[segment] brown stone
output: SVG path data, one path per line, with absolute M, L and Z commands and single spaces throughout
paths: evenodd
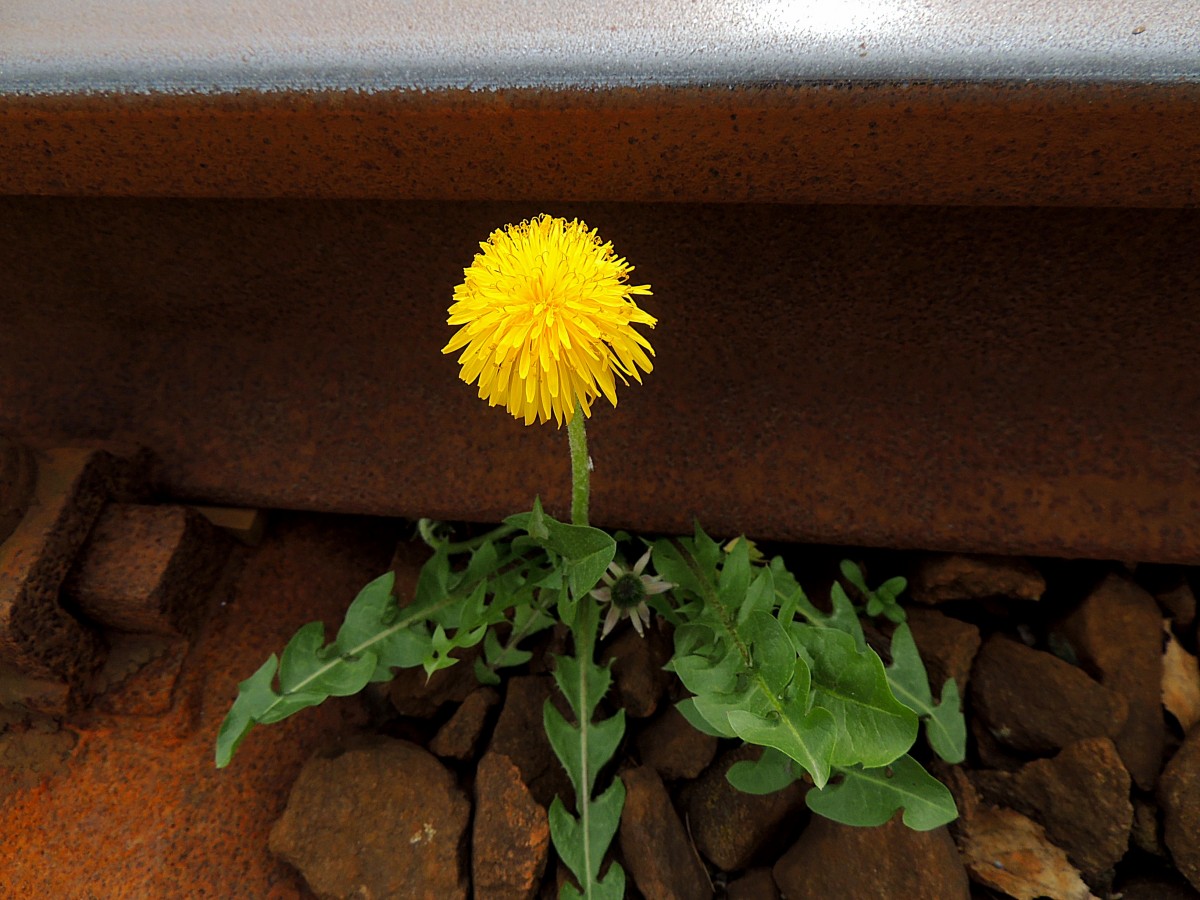
M 1089 738 L 1070 745 L 1053 758 L 1033 761 L 1016 773 L 978 772 L 973 779 L 981 794 L 990 802 L 1012 808 L 1035 819 L 1043 825 L 1050 840 L 1065 851 L 1087 879 L 1100 879 L 1124 856 L 1128 847 L 1134 811 L 1130 799 L 1130 778 L 1112 741 L 1107 738 Z
M 517 676 L 508 680 L 504 703 L 488 746 L 489 751 L 507 756 L 520 768 L 524 781 L 539 804 L 547 808 L 557 794 L 569 808 L 573 808 L 574 788 L 554 753 L 545 734 L 543 722 L 543 706 L 547 698 L 553 698 L 560 711 L 567 715 L 566 705 L 551 676 Z
M 478 646 L 451 652 L 460 661 L 453 665 L 436 671 L 429 677 L 421 666 L 398 670 L 388 689 L 389 697 L 393 706 L 401 715 L 428 718 L 436 714 L 444 703 L 462 703 L 470 693 L 480 686 L 474 672 L 474 661 L 480 651 Z
M 778 792 L 764 795 L 754 795 L 740 792 L 727 781 L 726 774 L 733 764 L 742 760 L 753 760 L 761 756 L 762 748 L 747 745 L 726 752 L 694 782 L 684 787 L 681 798 L 691 833 L 696 845 L 708 860 L 724 871 L 737 871 L 765 858 L 773 851 L 778 852 L 797 836 L 808 817 L 804 804 L 804 789 L 798 781 Z
M 974 754 L 981 768 L 1008 771 L 1015 771 L 1022 767 L 1029 759 L 1028 755 L 1022 754 L 1003 744 L 996 738 L 978 715 L 968 716 L 967 723 L 970 739 L 970 745 L 974 750 Z
M 726 900 L 779 900 L 780 894 L 770 868 L 755 868 L 748 871 L 728 885 L 726 891 Z
M 63 580 L 113 488 L 114 482 L 124 463 L 103 450 L 59 449 L 39 453 L 36 483 L 24 517 L 0 547 L 0 663 L 26 678 L 61 683 L 68 689 L 60 695 L 65 699 L 82 690 L 103 659 L 103 647 L 96 634 L 83 626 L 60 605 L 59 593 Z M 51 694 L 42 692 L 28 700 L 35 705 Z M 62 707 L 43 711 L 62 712 Z
M 1200 725 L 1191 729 L 1181 745 L 1163 771 L 1157 793 L 1159 804 L 1163 814 L 1163 839 L 1178 869 L 1196 889 L 1200 891 L 1200 841 L 1196 840 L 1200 832 Z
M 487 753 L 479 763 L 475 788 L 475 810 L 472 834 L 472 882 L 475 896 L 492 900 L 528 900 L 536 895 L 549 853 L 550 834 L 546 811 L 534 801 L 523 781 L 519 770 L 510 759 L 500 754 Z
M 698 856 L 659 776 L 653 767 L 644 765 L 621 773 L 626 790 L 626 798 L 618 835 L 622 854 L 629 874 L 643 896 L 664 900 L 698 900 L 712 896 L 713 891 L 704 866 Z
M 904 898 L 908 900 L 948 900 L 969 898 L 969 881 L 952 838 L 945 827 L 919 833 L 904 826 L 899 817 L 878 828 L 862 828 L 843 825 L 815 816 L 796 842 L 774 866 L 773 875 L 783 896 L 799 898 Z
M 348 751 L 333 759 L 314 758 L 307 762 L 292 789 L 286 810 L 270 831 L 270 850 L 298 869 L 321 900 L 347 900 L 364 897 L 393 900 L 416 897 L 467 898 L 468 880 L 465 847 L 471 805 L 449 772 L 430 754 L 409 742 L 390 740 Z
M 1160 857 L 1167 857 L 1167 852 L 1162 840 L 1161 827 L 1158 808 L 1152 798 L 1133 797 L 1133 819 L 1131 831 L 1131 844 L 1145 853 Z
M 1188 628 L 1195 622 L 1197 607 L 1196 597 L 1189 583 L 1185 580 L 1180 580 L 1175 586 L 1155 593 L 1155 600 L 1166 615 L 1172 618 L 1177 626 L 1181 628 Z
M 479 745 L 489 713 L 500 701 L 500 694 L 492 687 L 485 686 L 477 689 L 467 696 L 452 716 L 438 731 L 429 744 L 429 750 L 439 757 L 465 761 L 474 757 Z
M 230 540 L 204 517 L 187 507 L 166 505 L 109 504 L 101 513 L 64 584 L 63 591 L 87 619 L 120 631 L 191 637 L 207 611 L 209 595 L 229 554 Z
M 1036 601 L 1040 599 L 1046 588 L 1044 577 L 1028 562 L 1021 558 L 972 555 L 943 555 L 925 558 L 918 563 L 909 582 L 910 593 L 917 602 L 933 605 L 956 600 L 972 600 L 998 597 L 1016 600 Z
M 1100 684 L 1082 670 L 1046 652 L 1032 649 L 996 634 L 986 641 L 976 658 L 971 677 L 971 701 L 975 714 L 997 740 L 1010 747 L 1024 752 L 1043 753 L 1056 751 L 1080 739 L 1098 736 L 1112 737 L 1119 733 L 1128 713 L 1124 697 Z
M 1180 877 L 1167 873 L 1156 873 L 1135 875 L 1121 882 L 1113 896 L 1118 897 L 1122 900 L 1200 900 L 1200 893 Z
M 711 762 L 717 752 L 718 738 L 695 729 L 673 705 L 663 710 L 638 733 L 636 743 L 642 762 L 655 768 L 664 779 L 695 779 Z
M 627 715 L 636 718 L 645 718 L 654 714 L 669 682 L 669 674 L 662 668 L 670 660 L 673 650 L 670 636 L 659 622 L 653 622 L 643 638 L 633 628 L 624 629 L 604 645 L 601 659 L 602 663 L 612 661 L 611 671 L 613 676 L 612 693 L 616 705 L 626 710 Z
M 976 626 L 943 614 L 937 610 L 911 606 L 907 611 L 907 621 L 927 672 L 935 697 L 940 695 L 941 689 L 949 677 L 955 679 L 961 697 L 965 696 L 972 664 L 981 644 L 980 632 Z
M 1143 589 L 1122 576 L 1111 574 L 1060 624 L 1060 632 L 1070 643 L 1082 665 L 1094 674 L 1105 687 L 1124 696 L 1128 705 L 1128 716 L 1123 727 L 1115 737 L 1115 743 L 1136 784 L 1145 791 L 1153 787 L 1162 764 L 1166 730 L 1162 707 L 1163 657 L 1161 614 L 1152 597 Z
M 982 801 L 965 768 L 935 761 L 930 768 L 932 773 L 951 790 L 960 816 L 948 826 L 959 848 L 960 857 L 973 882 L 1003 893 L 1018 900 L 1039 900 L 1043 897 L 1061 897 L 1065 900 L 1094 900 L 1090 891 L 1068 859 L 1066 853 L 1048 840 L 1042 826 L 1015 810 L 991 806 Z M 977 896 L 991 898 L 993 893 L 986 891 Z

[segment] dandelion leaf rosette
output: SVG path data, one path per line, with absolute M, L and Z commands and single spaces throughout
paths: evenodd
M 860 820 L 880 815 L 883 805 L 905 810 L 917 828 L 954 813 L 944 788 L 907 755 L 917 737 L 919 718 L 926 718 L 926 731 L 951 757 L 956 746 L 956 695 L 946 693 L 938 706 L 917 683 L 925 674 L 904 626 L 898 628 L 900 655 L 889 672 L 876 652 L 868 646 L 854 604 L 839 584 L 832 588 L 830 613 L 817 611 L 779 558 L 764 565 L 751 564 L 746 541 L 729 542 L 725 550 L 698 530 L 694 539 L 660 540 L 653 548 L 656 571 L 678 584 L 680 622 L 675 631 L 675 655 L 669 665 L 691 694 L 678 708 L 698 729 L 722 737 L 738 737 L 766 748 L 760 759 L 737 764 L 728 776 L 732 783 L 751 792 L 778 790 L 807 771 L 816 786 L 815 803 L 847 821 L 855 816 L 845 810 L 858 808 Z M 881 587 L 877 614 L 887 616 L 902 585 L 894 579 Z M 855 588 L 862 574 L 854 566 Z

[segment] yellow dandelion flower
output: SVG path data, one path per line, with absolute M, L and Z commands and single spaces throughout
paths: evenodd
M 493 406 L 502 405 L 514 416 L 528 424 L 553 418 L 560 424 L 571 421 L 577 405 L 589 417 L 593 400 L 601 395 L 617 405 L 615 378 L 642 380 L 640 371 L 651 372 L 653 348 L 633 325 L 655 326 L 657 320 L 638 307 L 632 296 L 651 294 L 649 285 L 628 285 L 627 280 L 632 267 L 582 222 L 544 215 L 494 231 L 464 273 L 464 282 L 456 287 L 447 324 L 461 327 L 441 352 L 463 351 L 459 357 L 461 379 L 468 384 L 478 381 L 479 396 Z

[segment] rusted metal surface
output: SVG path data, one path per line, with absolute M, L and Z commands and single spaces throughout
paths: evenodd
M 524 427 L 479 403 L 441 355 L 446 301 L 478 241 L 498 225 L 543 211 L 587 217 L 654 286 L 659 371 L 595 419 L 596 517 L 610 524 L 680 531 L 697 516 L 712 529 L 780 538 L 1002 552 L 1200 561 L 1197 356 L 1198 196 L 1200 69 L 1193 47 L 1200 11 L 1181 0 L 1103 0 L 1084 17 L 1035 1 L 602 3 L 414 2 L 401 17 L 391 3 L 276 0 L 228 9 L 110 0 L 72 4 L 20 1 L 0 17 L 0 269 L 10 276 L 0 348 L 0 431 L 41 441 L 113 439 L 155 449 L 174 495 L 202 502 L 495 520 L 541 495 L 560 510 L 567 496 L 562 434 Z M 1127 207 L 1109 212 L 1001 207 Z
M 694 516 L 714 533 L 872 545 L 1200 563 L 1200 313 L 1200 211 L 983 209 L 726 205 L 7 199 L 0 200 L 0 271 L 7 272 L 5 328 L 0 332 L 0 432 L 45 440 L 104 439 L 144 444 L 158 453 L 168 494 L 204 502 L 493 521 L 526 507 L 538 492 L 555 513 L 566 514 L 568 469 L 565 432 L 523 425 L 479 401 L 439 350 L 451 333 L 444 320 L 450 292 L 479 242 L 494 226 L 539 212 L 583 216 L 637 266 L 637 278 L 654 286 L 656 371 L 591 420 L 596 521 L 663 532 L 690 530 Z
M 23 445 L 0 438 L 0 545 L 8 538 L 24 517 L 31 501 L 37 478 L 37 463 L 33 452 Z
M 99 516 L 62 589 L 72 606 L 90 622 L 119 631 L 192 637 L 205 616 L 208 597 L 229 553 L 229 538 L 197 512 L 178 505 L 108 504 Z
M 46 684 L 30 695 L 53 697 L 53 711 L 62 712 L 71 692 L 78 692 L 103 660 L 104 649 L 97 633 L 80 624 L 59 603 L 59 589 L 79 548 L 83 545 L 108 496 L 112 470 L 119 462 L 106 453 L 82 450 L 55 450 L 38 456 L 36 482 L 26 515 L 0 546 L 0 668 L 3 674 Z M 6 683 L 5 692 L 14 690 Z
M 0 868 L 7 897 L 267 898 L 277 900 L 305 896 L 299 875 L 267 850 L 268 834 L 304 761 L 318 748 L 335 745 L 366 722 L 358 704 L 331 702 L 248 737 L 232 767 L 218 774 L 213 767 L 213 738 L 246 670 L 279 649 L 305 621 L 341 619 L 347 601 L 364 583 L 384 571 L 397 536 L 394 525 L 356 521 L 317 522 L 292 519 L 278 522 L 261 549 L 239 551 L 246 563 L 223 590 L 222 602 L 180 666 L 179 645 L 164 647 L 163 654 L 126 680 L 108 684 L 92 709 L 71 719 L 61 733 L 63 749 L 53 756 L 36 729 L 12 729 L 0 746 L 5 751 L 0 769 Z M 417 568 L 411 564 L 398 573 L 398 581 L 411 591 Z M 123 642 L 117 641 L 112 653 L 121 654 Z
M 532 90 L 359 93 L 251 93 L 210 96 L 130 95 L 0 96 L 0 194 L 205 197 L 306 197 L 453 200 L 947 204 L 1184 207 L 1200 200 L 1195 174 L 1200 163 L 1200 82 L 1105 84 L 1045 80 L 1031 83 L 865 83 L 683 88 L 662 86 L 604 91 Z

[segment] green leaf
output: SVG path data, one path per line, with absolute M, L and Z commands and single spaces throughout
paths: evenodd
M 494 631 L 489 630 L 484 639 L 484 657 L 488 666 L 494 669 L 522 665 L 532 658 L 532 652 L 517 648 L 511 640 L 505 644 L 501 644 Z
M 932 749 L 945 761 L 952 764 L 961 763 L 965 758 L 967 731 L 956 681 L 950 676 L 942 687 L 941 701 L 925 724 L 927 738 Z
M 382 626 L 392 625 L 398 612 L 393 595 L 394 572 L 388 572 L 364 586 L 347 609 L 335 641 L 340 651 L 353 654 L 360 644 L 376 636 Z
M 727 609 L 736 610 L 745 602 L 750 580 L 750 569 L 748 545 L 746 541 L 738 541 L 726 556 L 717 586 L 718 601 Z
M 774 609 L 775 593 L 772 572 L 768 569 L 764 568 L 758 570 L 746 592 L 743 602 L 737 610 L 736 622 L 740 627 L 749 616 L 755 613 L 770 615 Z
M 727 772 L 726 777 L 730 784 L 742 792 L 757 795 L 774 793 L 786 787 L 798 779 L 801 774 L 796 763 L 780 750 L 767 746 L 758 760 L 742 760 L 733 764 Z
M 890 604 L 897 603 L 900 596 L 906 589 L 907 583 L 905 578 L 897 576 L 887 580 L 876 589 L 874 593 L 886 603 Z
M 297 631 L 284 650 L 279 667 L 279 690 L 282 695 L 310 694 L 318 697 L 318 703 L 329 696 L 347 696 L 357 693 L 368 683 L 377 666 L 374 653 L 364 652 L 355 658 L 337 655 L 336 647 L 324 648 L 324 624 L 318 621 L 307 624 Z
M 613 756 L 624 733 L 625 717 L 623 709 L 607 720 L 591 721 L 597 706 L 612 681 L 609 668 L 595 665 L 590 659 L 581 660 L 566 656 L 555 656 L 554 678 L 577 718 L 578 725 L 569 724 L 548 699 L 543 708 L 544 730 L 555 753 L 566 770 L 575 790 L 579 819 L 570 816 L 557 796 L 551 809 L 551 833 L 556 849 L 580 882 L 585 898 L 605 897 L 618 878 L 623 884 L 623 874 L 613 876 L 611 869 L 605 883 L 597 882 L 600 862 L 616 831 L 624 799 L 624 787 L 618 778 L 602 795 L 593 799 L 592 794 L 599 771 Z
M 481 685 L 486 685 L 493 686 L 501 684 L 501 680 L 494 670 L 487 665 L 481 657 L 476 657 L 473 664 L 474 674 Z
M 490 540 L 473 549 L 466 569 L 463 574 L 465 581 L 470 582 L 483 580 L 497 569 L 500 561 L 498 552 L 494 544 Z
M 796 671 L 797 657 L 795 648 L 780 622 L 767 612 L 757 611 L 750 614 L 739 629 L 740 637 L 749 645 L 751 656 L 751 671 L 764 679 L 766 690 L 778 694 L 791 682 Z M 806 682 L 802 702 L 807 700 L 808 686 Z
M 728 721 L 738 736 L 750 743 L 776 748 L 801 765 L 812 775 L 815 784 L 819 787 L 827 782 L 830 771 L 830 763 L 838 738 L 838 732 L 832 715 L 827 709 L 815 708 L 805 714 L 803 702 L 792 701 L 782 704 L 782 712 L 763 716 L 743 709 L 730 710 L 727 714 Z
M 277 658 L 273 653 L 253 675 L 241 682 L 238 687 L 238 694 L 234 703 L 221 724 L 216 743 L 216 767 L 223 768 L 229 764 L 238 747 L 259 716 L 274 703 L 277 697 L 273 685 L 278 663 Z
M 861 570 L 857 564 L 850 560 L 845 559 L 840 562 L 840 571 L 847 581 L 861 592 L 865 597 L 871 593 L 862 574 Z
M 859 650 L 852 636 L 838 630 L 814 627 L 796 623 L 791 630 L 791 637 L 810 665 L 814 706 L 829 710 L 836 724 L 837 741 L 832 760 L 835 767 L 861 764 L 869 767 L 886 765 L 905 753 L 912 745 L 917 735 L 917 716 L 893 696 L 881 660 L 870 648 Z
M 892 664 L 887 670 L 888 679 L 897 698 L 919 715 L 931 715 L 933 703 L 926 670 L 910 630 L 906 624 L 901 624 L 894 631 L 891 642 L 890 649 Z
M 347 610 L 334 642 L 338 653 L 356 655 L 368 649 L 376 656 L 378 669 L 415 667 L 423 661 L 429 641 L 427 631 L 422 621 L 423 617 L 414 605 L 400 611 L 392 594 L 395 573 L 389 572 L 365 585 Z M 422 576 L 428 568 L 436 568 L 437 554 L 423 566 Z
M 849 598 L 840 584 L 835 582 L 832 587 L 830 596 L 833 609 L 831 613 L 821 617 L 814 623 L 840 631 L 853 637 L 857 648 L 860 652 L 867 650 L 867 644 L 858 618 L 858 614 Z
M 896 698 L 923 719 L 929 745 L 947 762 L 956 763 L 964 761 L 966 746 L 966 728 L 956 683 L 950 678 L 942 691 L 942 703 L 934 705 L 925 667 L 907 624 L 899 624 L 893 634 L 890 650 L 893 662 L 887 670 L 887 677 Z
M 811 623 L 820 623 L 826 618 L 808 599 L 794 576 L 787 568 L 781 557 L 775 557 L 770 561 L 769 570 L 772 574 L 773 583 L 776 599 L 779 603 L 777 617 L 783 623 L 790 623 L 798 612 Z
M 539 497 L 535 497 L 532 509 L 525 523 L 519 526 L 525 528 L 530 537 L 537 541 L 546 541 L 549 537 L 550 533 L 546 525 L 546 519 Z M 510 524 L 518 524 L 510 520 L 505 520 Z
M 689 549 L 697 561 L 702 571 L 714 571 L 721 563 L 723 552 L 721 546 L 704 532 L 697 521 L 694 525 L 694 535 L 689 544 Z
M 850 560 L 842 560 L 840 567 L 843 575 L 864 597 L 866 614 L 873 617 L 883 615 L 895 623 L 905 622 L 906 614 L 898 602 L 898 597 L 905 589 L 907 582 L 903 577 L 895 577 L 885 582 L 873 591 L 869 588 L 859 567 Z
M 290 694 L 278 696 L 275 702 L 256 719 L 256 723 L 262 725 L 272 724 L 281 721 L 302 710 L 318 705 L 328 698 L 326 694 L 301 690 Z
M 600 883 L 597 879 L 604 855 L 617 831 L 625 798 L 625 787 L 617 777 L 608 789 L 590 803 L 585 819 L 572 816 L 557 795 L 552 802 L 548 816 L 552 840 L 559 855 L 583 888 L 582 896 L 596 900 L 613 896 L 620 900 L 624 896 L 606 893 L 616 886 Z M 605 881 L 611 880 L 619 867 L 614 864 L 607 871 Z M 624 878 L 622 873 L 617 876 L 624 890 Z
M 724 706 L 720 708 L 718 722 L 710 722 L 698 709 L 695 703 L 695 697 L 690 697 L 677 703 L 676 708 L 694 728 L 704 734 L 717 737 L 732 737 L 736 735 L 729 726 L 725 714 Z
M 697 728 L 703 732 L 726 738 L 736 737 L 737 733 L 729 723 L 728 712 L 739 707 L 742 694 L 729 694 L 707 693 L 690 698 L 693 712 L 707 723 L 707 728 Z
M 675 654 L 667 669 L 674 671 L 686 688 L 694 694 L 721 693 L 734 691 L 738 676 L 745 668 L 745 662 L 734 644 L 725 642 L 718 643 L 710 626 L 686 623 L 675 632 Z
M 599 583 L 608 566 L 615 558 L 616 542 L 606 531 L 588 526 L 563 524 L 543 514 L 537 524 L 539 534 L 544 532 L 545 536 L 541 538 L 530 531 L 530 536 L 541 546 L 564 557 L 567 576 L 573 599 L 578 601 Z M 528 531 L 534 524 L 534 513 L 524 513 L 508 517 L 506 523 Z M 540 506 L 535 504 L 535 513 L 540 512 Z
M 568 723 L 548 699 L 543 706 L 543 722 L 545 731 L 551 745 L 567 772 L 575 789 L 577 800 L 582 797 L 590 797 L 599 771 L 613 757 L 623 735 L 625 726 L 624 708 L 608 719 L 589 723 L 586 727 L 586 741 L 583 736 L 584 730 Z
M 557 604 L 558 619 L 565 626 L 569 628 L 574 628 L 575 624 L 579 601 L 572 597 L 571 591 L 567 590 L 563 590 L 559 592 Z
M 676 585 L 682 590 L 698 596 L 703 594 L 704 588 L 696 573 L 688 564 L 673 541 L 666 539 L 660 539 L 654 543 L 652 551 L 654 570 L 667 581 Z
M 594 883 L 591 887 L 590 896 L 593 900 L 624 900 L 626 880 L 624 871 L 618 863 L 612 862 L 603 878 Z M 559 900 L 584 900 L 585 896 L 571 882 L 564 882 L 560 891 Z
M 900 809 L 904 809 L 903 820 L 905 825 L 917 831 L 931 830 L 954 820 L 957 810 L 949 790 L 925 771 L 912 757 L 905 755 L 886 767 L 865 769 L 857 766 L 841 770 L 842 780 L 808 792 L 805 802 L 813 812 L 846 825 L 871 827 L 884 824 Z
M 449 593 L 451 576 L 449 556 L 443 547 L 439 547 L 432 556 L 427 559 L 420 570 L 412 604 L 407 607 L 410 612 L 425 609 L 437 603 Z M 387 583 L 387 593 L 391 594 L 394 582 L 390 579 Z M 371 589 L 375 582 L 363 589 Z
M 589 660 L 582 662 L 571 656 L 563 655 L 556 655 L 553 675 L 557 684 L 566 698 L 571 709 L 581 721 L 590 721 L 598 704 L 611 685 L 612 677 L 608 666 L 599 666 Z

